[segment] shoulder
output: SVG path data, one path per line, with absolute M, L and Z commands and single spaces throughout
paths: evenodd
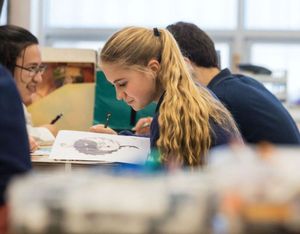
M 9 116 L 13 119 L 15 119 L 19 117 L 23 117 L 23 112 L 21 99 L 14 80 L 11 74 L 6 69 L 1 66 L 0 67 L 0 90 L 1 88 L 0 96 L 2 101 L 1 102 L 1 113 L 10 112 L 14 112 L 15 114 L 11 116 Z
M 225 77 L 224 77 L 217 82 L 214 83 L 216 84 L 212 87 L 209 86 L 209 88 L 211 88 L 213 90 L 217 89 L 217 90 L 225 88 L 229 89 L 233 89 L 237 87 L 246 89 L 250 87 L 258 87 L 263 86 L 261 83 L 250 77 L 244 75 L 238 74 L 230 74 Z M 213 80 L 217 78 L 216 76 Z
M 221 145 L 228 144 L 233 137 L 231 133 L 223 127 L 216 123 L 212 120 L 210 120 L 211 134 L 211 139 L 212 141 L 211 148 L 217 146 Z
M 25 129 L 25 122 L 24 113 L 20 96 L 17 89 L 14 81 L 10 73 L 4 69 L 0 66 L 0 85 L 1 93 L 0 91 L 1 100 L 0 105 L 1 119 L 0 123 L 1 133 L 1 137 L 4 134 L 9 134 L 13 135 L 20 131 Z M 11 130 L 4 133 L 2 129 L 8 129 L 9 125 Z
M 0 94 L 3 95 L 5 94 L 3 93 L 16 93 L 16 88 L 15 83 L 12 76 L 9 71 L 4 68 L 4 67 L 0 65 L 0 85 L 2 89 L 1 90 Z
M 260 100 L 260 101 L 267 100 L 269 96 L 271 96 L 270 92 L 259 82 L 254 79 L 250 77 L 238 74 L 231 74 L 224 78 L 211 89 L 220 100 L 226 105 L 230 107 L 232 105 L 237 105 L 242 108 L 244 104 L 255 101 Z
M 1 144 L 0 151 L 0 163 L 3 167 L 0 167 L 0 174 L 3 175 L 0 181 L 0 204 L 3 204 L 4 200 L 4 196 L 3 196 L 6 186 L 13 175 L 28 171 L 31 167 L 31 163 L 29 153 L 29 146 L 23 111 L 19 94 L 14 83 L 13 79 L 10 74 L 1 67 L 0 68 L 0 114 L 0 140 Z

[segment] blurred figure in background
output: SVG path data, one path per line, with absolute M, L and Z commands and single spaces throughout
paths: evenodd
M 0 233 L 5 233 L 7 222 L 7 207 L 3 206 L 5 203 L 5 192 L 9 182 L 13 176 L 27 172 L 31 169 L 31 164 L 29 152 L 29 147 L 24 115 L 19 94 L 12 77 L 7 70 L 0 65 L 0 142 L 0 213 Z

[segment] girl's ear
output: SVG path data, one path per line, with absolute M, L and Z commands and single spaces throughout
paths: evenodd
M 198 66 L 196 65 L 188 58 L 184 56 L 185 57 L 183 57 L 186 64 L 189 69 L 192 70 L 196 68 Z
M 158 74 L 158 73 L 160 69 L 160 63 L 155 59 L 151 59 L 148 63 L 147 67 L 153 72 L 156 74 Z
M 183 57 L 185 62 L 191 64 L 192 63 L 189 58 L 188 58 L 184 56 Z

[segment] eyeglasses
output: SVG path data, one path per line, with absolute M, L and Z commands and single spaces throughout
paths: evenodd
M 19 68 L 23 69 L 29 72 L 29 74 L 30 78 L 31 78 L 35 77 L 38 73 L 43 74 L 47 68 L 47 66 L 43 64 L 37 66 L 27 67 L 29 68 L 21 66 L 16 64 L 15 66 Z

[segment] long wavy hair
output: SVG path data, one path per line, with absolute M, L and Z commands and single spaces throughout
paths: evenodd
M 157 59 L 160 63 L 160 68 L 157 79 L 157 87 L 165 91 L 164 98 L 160 107 L 158 120 L 160 128 L 160 136 L 157 142 L 157 147 L 160 153 L 160 159 L 163 163 L 176 162 L 182 165 L 196 166 L 201 165 L 205 162 L 205 157 L 211 145 L 213 131 L 210 124 L 213 121 L 225 129 L 234 137 L 240 137 L 240 134 L 231 115 L 223 105 L 211 95 L 207 88 L 195 86 L 179 48 L 174 38 L 166 29 L 159 29 L 159 35 L 155 35 L 152 29 L 137 27 L 127 27 L 114 34 L 106 43 L 100 53 L 100 59 L 102 63 L 111 64 L 116 64 L 129 69 L 136 69 L 140 71 L 147 71 L 146 66 L 151 59 Z

